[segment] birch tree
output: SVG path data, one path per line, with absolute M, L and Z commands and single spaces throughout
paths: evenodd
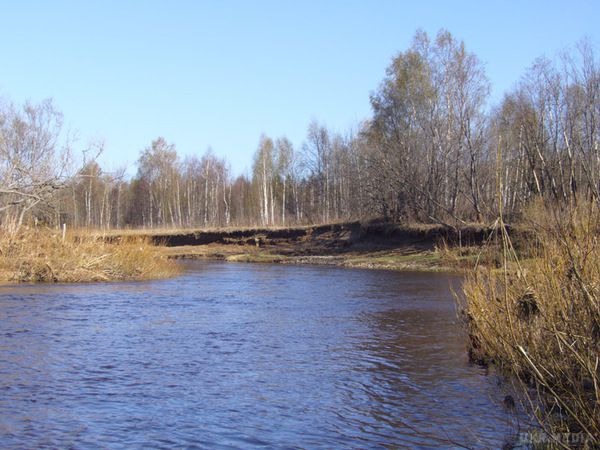
M 46 100 L 38 104 L 26 103 L 21 107 L 8 103 L 0 104 L 0 208 L 2 227 L 14 230 L 21 226 L 27 213 L 37 206 L 48 202 L 56 191 L 64 187 L 73 173 L 70 142 L 62 131 L 62 114 L 55 109 L 52 101 Z

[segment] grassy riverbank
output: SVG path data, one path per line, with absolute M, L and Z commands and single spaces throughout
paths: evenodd
M 150 279 L 170 277 L 178 273 L 178 265 L 160 253 L 160 249 L 149 243 L 147 239 L 132 237 L 123 239 L 118 243 L 105 242 L 84 234 L 67 234 L 63 237 L 59 231 L 45 228 L 22 228 L 18 233 L 5 233 L 0 236 L 0 282 L 8 283 L 25 282 L 77 282 Z
M 132 236 L 144 236 L 154 242 L 163 244 L 160 251 L 170 258 L 199 258 L 216 259 L 239 262 L 334 265 L 348 267 L 395 270 L 456 271 L 474 264 L 479 253 L 480 245 L 490 233 L 490 229 L 479 225 L 466 226 L 458 230 L 442 226 L 417 224 L 405 225 L 377 222 L 348 222 L 323 225 L 286 228 L 246 228 L 234 229 L 135 231 L 116 232 L 102 235 L 108 242 Z
M 499 251 L 500 267 L 481 267 L 468 273 L 464 288 L 465 298 L 464 315 L 470 338 L 470 356 L 481 364 L 493 364 L 512 381 L 520 393 L 523 406 L 545 431 L 551 448 L 570 448 L 570 443 L 587 443 L 577 448 L 598 448 L 600 441 L 600 214 L 597 204 L 583 203 L 575 207 L 539 206 L 528 211 L 527 222 L 531 238 L 521 243 L 517 252 L 510 237 L 503 234 Z
M 396 270 L 455 271 L 474 261 L 478 246 L 463 246 L 462 242 L 474 244 L 481 241 L 490 232 L 484 228 L 476 226 L 455 230 L 433 225 L 402 225 L 374 222 L 352 222 L 323 225 L 288 228 L 254 228 L 195 230 L 134 230 L 103 232 L 88 230 L 73 230 L 64 236 L 56 229 L 23 227 L 19 232 L 0 234 L 0 282 L 75 282 L 148 279 L 171 277 L 179 271 L 174 259 L 195 258 L 217 259 L 238 262 L 335 265 L 347 267 Z M 461 252 L 447 251 L 447 244 L 461 243 Z
M 453 271 L 462 270 L 451 259 L 447 259 L 445 254 L 435 249 L 431 250 L 417 250 L 410 248 L 401 248 L 384 250 L 362 251 L 349 251 L 341 253 L 312 254 L 298 255 L 278 252 L 278 249 L 264 249 L 239 246 L 216 245 L 212 244 L 198 248 L 194 247 L 163 247 L 161 252 L 174 258 L 191 259 L 213 259 L 234 262 L 292 264 L 332 265 L 343 267 L 388 270 L 443 271 Z

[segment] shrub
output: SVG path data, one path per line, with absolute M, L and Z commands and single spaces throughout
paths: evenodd
M 501 268 L 479 267 L 467 276 L 464 286 L 463 312 L 470 339 L 470 354 L 472 359 L 480 363 L 492 363 L 503 372 L 512 375 L 520 389 L 527 409 L 550 437 L 559 433 L 581 433 L 590 447 L 600 445 L 600 212 L 596 202 L 581 202 L 575 206 L 536 205 L 530 209 L 527 227 L 531 237 L 526 250 L 530 259 L 520 261 L 507 234 L 501 235 Z M 554 445 L 559 448 L 565 444 L 557 440 Z

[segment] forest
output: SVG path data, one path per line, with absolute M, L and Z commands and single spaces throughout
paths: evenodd
M 507 221 L 519 217 L 524 205 L 537 196 L 562 201 L 581 196 L 596 200 L 600 194 L 600 70 L 591 45 L 584 41 L 553 59 L 540 56 L 496 105 L 490 104 L 491 86 L 480 58 L 444 29 L 433 38 L 418 30 L 410 47 L 396 55 L 370 97 L 372 116 L 344 133 L 334 132 L 316 120 L 308 124 L 304 143 L 296 148 L 288 138 L 261 136 L 255 150 L 251 174 L 233 174 L 229 162 L 216 156 L 210 149 L 200 156 L 179 157 L 175 143 L 158 136 L 139 155 L 136 175 L 128 177 L 125 170 L 105 171 L 95 160 L 102 146 L 89 147 L 80 158 L 63 127 L 63 117 L 50 100 L 20 106 L 7 101 L 0 104 L 0 215 L 4 228 L 30 222 L 102 229 L 266 226 L 286 226 L 379 217 L 389 220 L 445 224 L 453 227 L 472 222 L 487 222 L 498 216 L 499 206 Z

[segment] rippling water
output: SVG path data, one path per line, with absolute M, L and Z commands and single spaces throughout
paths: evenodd
M 137 283 L 0 287 L 0 447 L 5 448 L 318 448 L 447 448 L 454 445 L 487 448 L 500 448 L 510 430 L 494 380 L 468 365 L 449 287 L 456 279 L 445 275 L 356 270 L 322 267 L 195 262 L 188 264 L 185 275 L 173 280 Z

